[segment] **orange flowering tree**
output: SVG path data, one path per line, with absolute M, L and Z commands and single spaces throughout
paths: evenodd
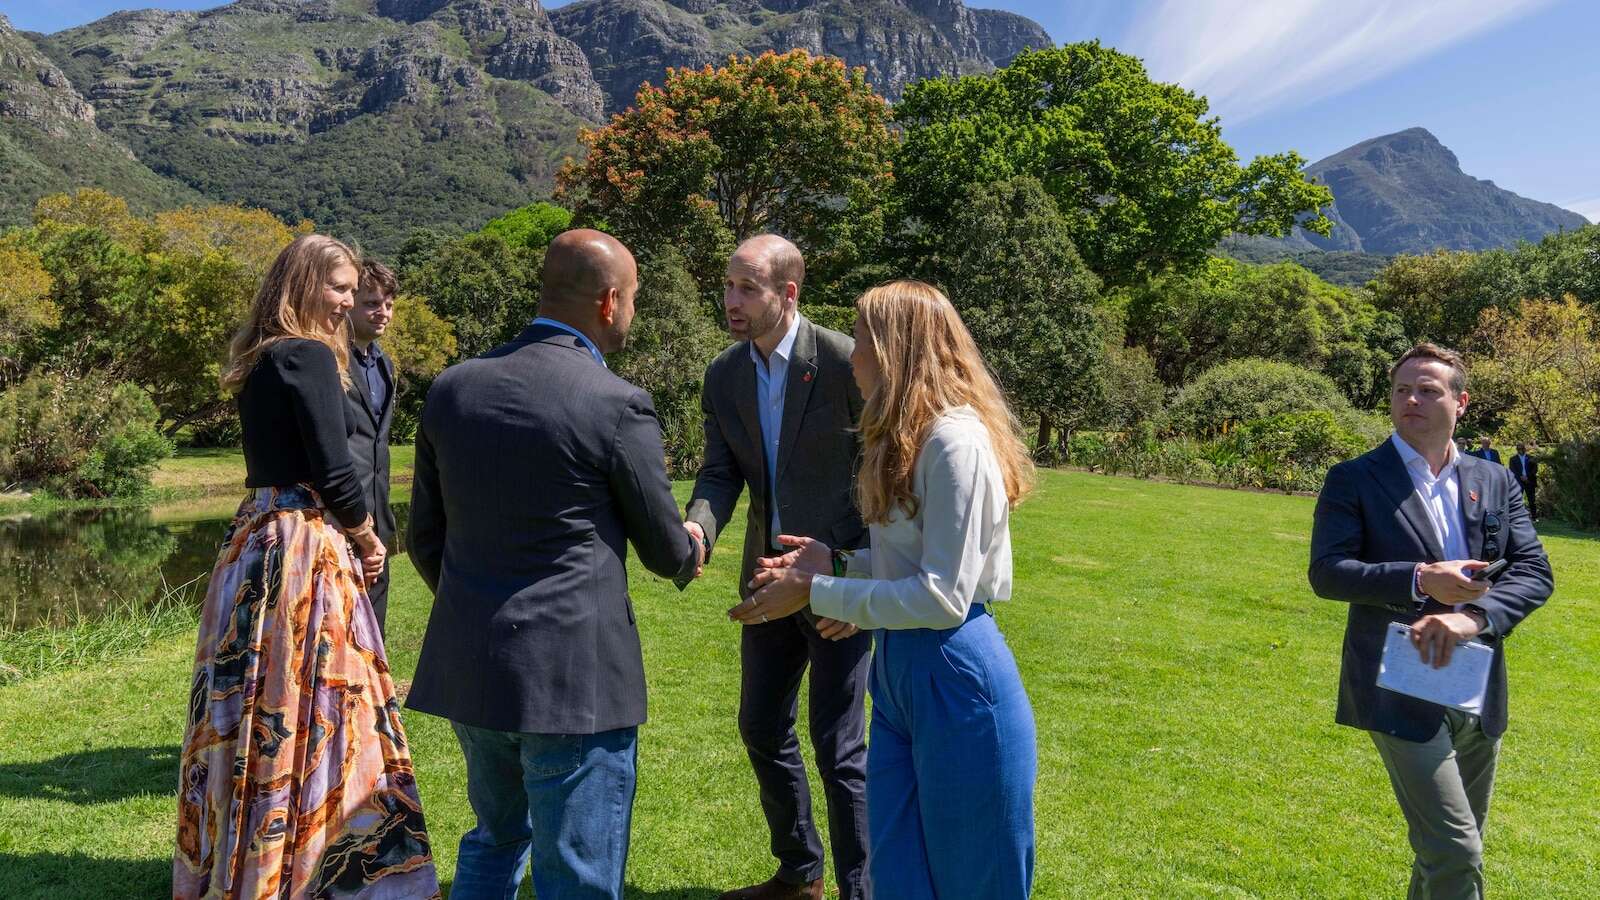
M 725 67 L 669 70 L 663 86 L 642 85 L 633 106 L 603 127 L 580 133 L 587 152 L 582 161 L 569 161 L 558 178 L 560 195 L 573 209 L 579 222 L 598 222 L 644 255 L 669 247 L 681 253 L 704 288 L 719 282 L 726 253 L 736 241 L 763 232 L 777 232 L 795 241 L 807 255 L 808 281 L 822 291 L 870 255 L 884 234 L 883 201 L 891 182 L 889 106 L 865 81 L 864 69 L 847 69 L 841 60 L 796 51 L 730 58 Z

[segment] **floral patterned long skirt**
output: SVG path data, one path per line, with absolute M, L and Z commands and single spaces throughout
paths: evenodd
M 440 893 L 404 730 L 378 626 L 345 538 L 334 529 L 313 490 L 297 487 L 255 489 L 241 505 L 210 581 L 201 620 L 180 769 L 178 833 L 172 880 L 174 898 L 430 898 Z

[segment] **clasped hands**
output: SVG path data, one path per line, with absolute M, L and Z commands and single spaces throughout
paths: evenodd
M 377 536 L 372 524 L 372 519 L 370 515 L 361 525 L 354 529 L 344 531 L 355 546 L 361 562 L 364 587 L 371 587 L 378 579 L 383 571 L 387 550 Z
M 1478 614 L 1471 612 L 1449 612 L 1427 615 L 1412 624 L 1410 636 L 1424 663 L 1439 668 L 1446 666 L 1458 641 L 1471 639 L 1481 633 L 1486 624 Z M 1474 581 L 1470 574 L 1489 564 L 1477 560 L 1455 560 L 1424 564 L 1418 574 L 1422 592 L 1441 603 L 1452 605 L 1470 602 L 1482 596 L 1490 587 L 1489 581 Z
M 832 574 L 832 552 L 826 544 L 811 538 L 780 534 L 778 541 L 779 545 L 795 548 L 777 557 L 765 557 L 758 559 L 753 577 L 747 586 L 753 593 L 749 598 L 728 610 L 730 618 L 743 624 L 760 624 L 795 614 L 808 605 L 813 576 Z M 817 632 L 828 640 L 841 640 L 855 635 L 860 630 L 856 625 L 820 616 L 816 621 Z

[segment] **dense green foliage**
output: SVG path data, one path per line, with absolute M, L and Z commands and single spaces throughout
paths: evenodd
M 1102 342 L 1093 310 L 1099 298 L 1099 281 L 1081 261 L 1068 234 L 1068 224 L 1039 180 L 1025 175 L 1008 181 L 969 189 L 943 233 L 944 249 L 938 260 L 939 280 L 948 286 L 951 299 L 1019 415 L 1036 418 L 1039 449 L 1049 448 L 1055 428 L 1070 430 L 1086 423 L 1100 408 L 1100 357 Z
M 1228 360 L 1251 357 L 1282 360 L 1328 375 L 1355 404 L 1369 406 L 1386 396 L 1387 366 L 1408 346 L 1396 316 L 1378 311 L 1363 295 L 1328 284 L 1292 262 L 1257 267 L 1215 257 L 1200 271 L 1157 277 L 1126 292 L 1128 340 L 1147 348 L 1164 383 L 1181 387 L 1206 369 Z
M 1300 218 L 1332 199 L 1327 189 L 1308 181 L 1299 170 L 1304 161 L 1294 152 L 1260 157 L 1242 167 L 1203 98 L 1174 85 L 1151 81 L 1139 59 L 1092 42 L 1022 53 L 1008 66 L 991 74 L 927 80 L 912 85 L 894 111 L 906 134 L 895 158 L 896 189 L 906 210 L 927 234 L 937 234 L 955 211 L 968 187 L 1028 174 L 1041 179 L 1067 221 L 1070 238 L 1091 269 L 1109 285 L 1127 285 L 1174 267 L 1185 269 L 1199 265 L 1223 237 L 1233 232 L 1283 234 L 1296 223 L 1325 230 L 1329 223 L 1322 217 Z
M 1208 437 L 1226 433 L 1246 423 L 1283 414 L 1311 410 L 1343 413 L 1351 410 L 1350 404 L 1333 381 L 1325 376 L 1287 362 L 1244 358 L 1223 363 L 1202 373 L 1178 392 L 1167 411 L 1167 417 L 1172 429 L 1184 435 Z
M 116 383 L 97 373 L 75 378 L 55 373 L 38 373 L 0 393 L 0 486 L 15 484 L 39 484 L 58 496 L 104 498 L 137 496 L 146 490 L 156 463 L 172 453 L 172 445 L 157 427 L 159 413 L 147 394 L 135 383 Z
M 1600 529 L 1600 439 L 1592 436 L 1563 443 L 1548 459 L 1546 466 L 1547 475 L 1542 481 L 1540 509 L 1551 509 L 1560 518 L 1578 527 L 1589 529 Z

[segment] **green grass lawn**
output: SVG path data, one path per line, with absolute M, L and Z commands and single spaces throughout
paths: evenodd
M 1051 471 L 1013 521 L 1017 598 L 999 608 L 998 619 L 1018 657 L 1039 723 L 1037 897 L 1395 897 L 1403 895 L 1410 858 L 1400 815 L 1369 739 L 1332 723 L 1343 606 L 1314 598 L 1304 582 L 1312 500 Z M 174 779 L 194 639 L 190 632 L 99 667 L 50 674 L 0 688 L 0 898 L 157 897 L 165 892 L 175 822 Z M 628 879 L 635 897 L 701 899 L 772 874 L 755 785 L 736 735 L 737 633 L 722 613 L 733 600 L 738 533 L 726 535 L 706 577 L 683 594 L 647 574 L 635 573 L 633 585 L 651 690 L 651 722 L 641 730 L 640 778 Z M 1487 872 L 1493 893 L 1517 898 L 1590 897 L 1600 862 L 1600 725 L 1596 662 L 1600 657 L 1600 545 L 1592 536 L 1555 531 L 1546 537 L 1560 587 L 1557 596 L 1510 640 L 1512 726 L 1504 746 L 1488 837 Z M 461 757 L 445 721 L 408 713 L 407 723 L 440 873 L 452 877 L 457 839 L 471 825 Z M 399 679 L 413 672 L 430 600 L 404 559 L 397 566 L 389 620 L 391 659 Z

